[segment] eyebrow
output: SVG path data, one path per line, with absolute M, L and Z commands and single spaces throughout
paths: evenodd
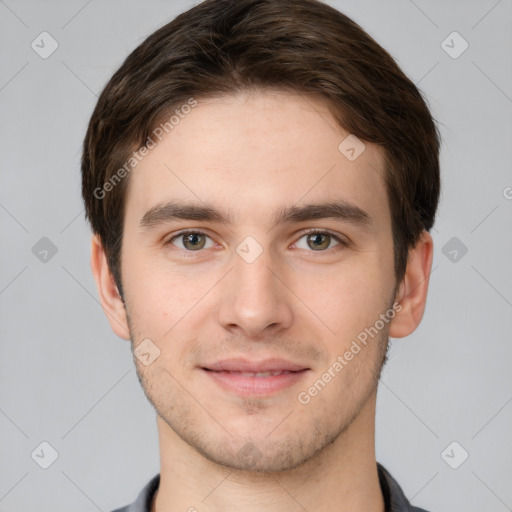
M 292 205 L 280 208 L 272 216 L 272 228 L 279 224 L 290 222 L 300 222 L 321 219 L 335 219 L 357 225 L 363 228 L 369 229 L 374 225 L 371 216 L 355 204 L 342 200 L 337 200 L 321 203 L 308 204 L 301 206 Z M 155 205 L 146 212 L 140 220 L 139 227 L 145 231 L 149 231 L 164 224 L 178 219 L 185 220 L 207 221 L 230 225 L 235 224 L 235 218 L 231 211 L 224 212 L 212 204 L 205 203 L 169 201 Z

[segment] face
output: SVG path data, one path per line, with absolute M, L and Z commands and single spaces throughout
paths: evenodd
M 232 468 L 271 471 L 290 469 L 307 461 L 346 431 L 374 394 L 386 347 L 395 287 L 391 218 L 384 182 L 383 154 L 370 142 L 355 160 L 337 148 L 346 137 L 321 101 L 287 93 L 260 92 L 201 101 L 133 170 L 127 194 L 121 264 L 127 316 L 134 350 L 145 339 L 151 365 L 134 358 L 141 385 L 164 425 L 209 460 Z M 281 371 L 281 375 L 255 374 L 256 370 Z

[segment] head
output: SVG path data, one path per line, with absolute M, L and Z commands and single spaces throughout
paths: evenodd
M 348 429 L 374 396 L 390 336 L 404 337 L 416 328 L 423 314 L 432 259 L 432 229 L 439 195 L 439 135 L 423 96 L 386 51 L 348 17 L 317 0 L 206 0 L 152 34 L 128 57 L 103 90 L 91 118 L 84 144 L 82 163 L 82 192 L 93 233 L 92 264 L 102 303 L 115 333 L 158 355 L 148 366 L 134 357 L 141 384 L 164 424 L 208 459 L 242 469 L 269 471 L 296 467 Z M 212 383 L 208 367 L 222 359 L 242 356 L 254 362 L 279 356 L 305 369 L 292 385 L 269 396 L 241 396 Z M 283 410 L 294 410 L 290 420 L 270 436 L 283 417 Z M 319 378 L 333 382 L 307 392 Z M 217 404 L 212 412 L 197 404 Z

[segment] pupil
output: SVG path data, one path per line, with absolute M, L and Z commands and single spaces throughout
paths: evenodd
M 200 248 L 204 245 L 204 241 L 202 244 L 201 241 L 201 235 L 197 233 L 190 233 L 185 236 L 185 246 L 191 247 L 195 249 Z
M 313 241 L 313 245 L 317 247 L 320 246 L 325 246 L 326 240 L 328 240 L 328 235 L 327 235 L 320 233 L 314 233 L 313 235 L 312 233 L 310 240 Z

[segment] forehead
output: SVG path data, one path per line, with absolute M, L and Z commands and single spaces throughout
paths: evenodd
M 381 149 L 376 145 L 364 142 L 364 150 L 357 156 L 363 147 L 336 123 L 324 102 L 297 94 L 271 91 L 261 91 L 198 101 L 194 108 L 184 110 L 173 126 L 131 172 L 126 200 L 126 223 L 138 222 L 146 211 L 158 204 L 173 200 L 204 201 L 235 213 L 236 222 L 259 223 L 275 218 L 275 210 L 303 201 L 308 203 L 340 199 L 353 203 L 366 211 L 373 217 L 385 221 L 389 216 L 384 180 L 384 161 Z

